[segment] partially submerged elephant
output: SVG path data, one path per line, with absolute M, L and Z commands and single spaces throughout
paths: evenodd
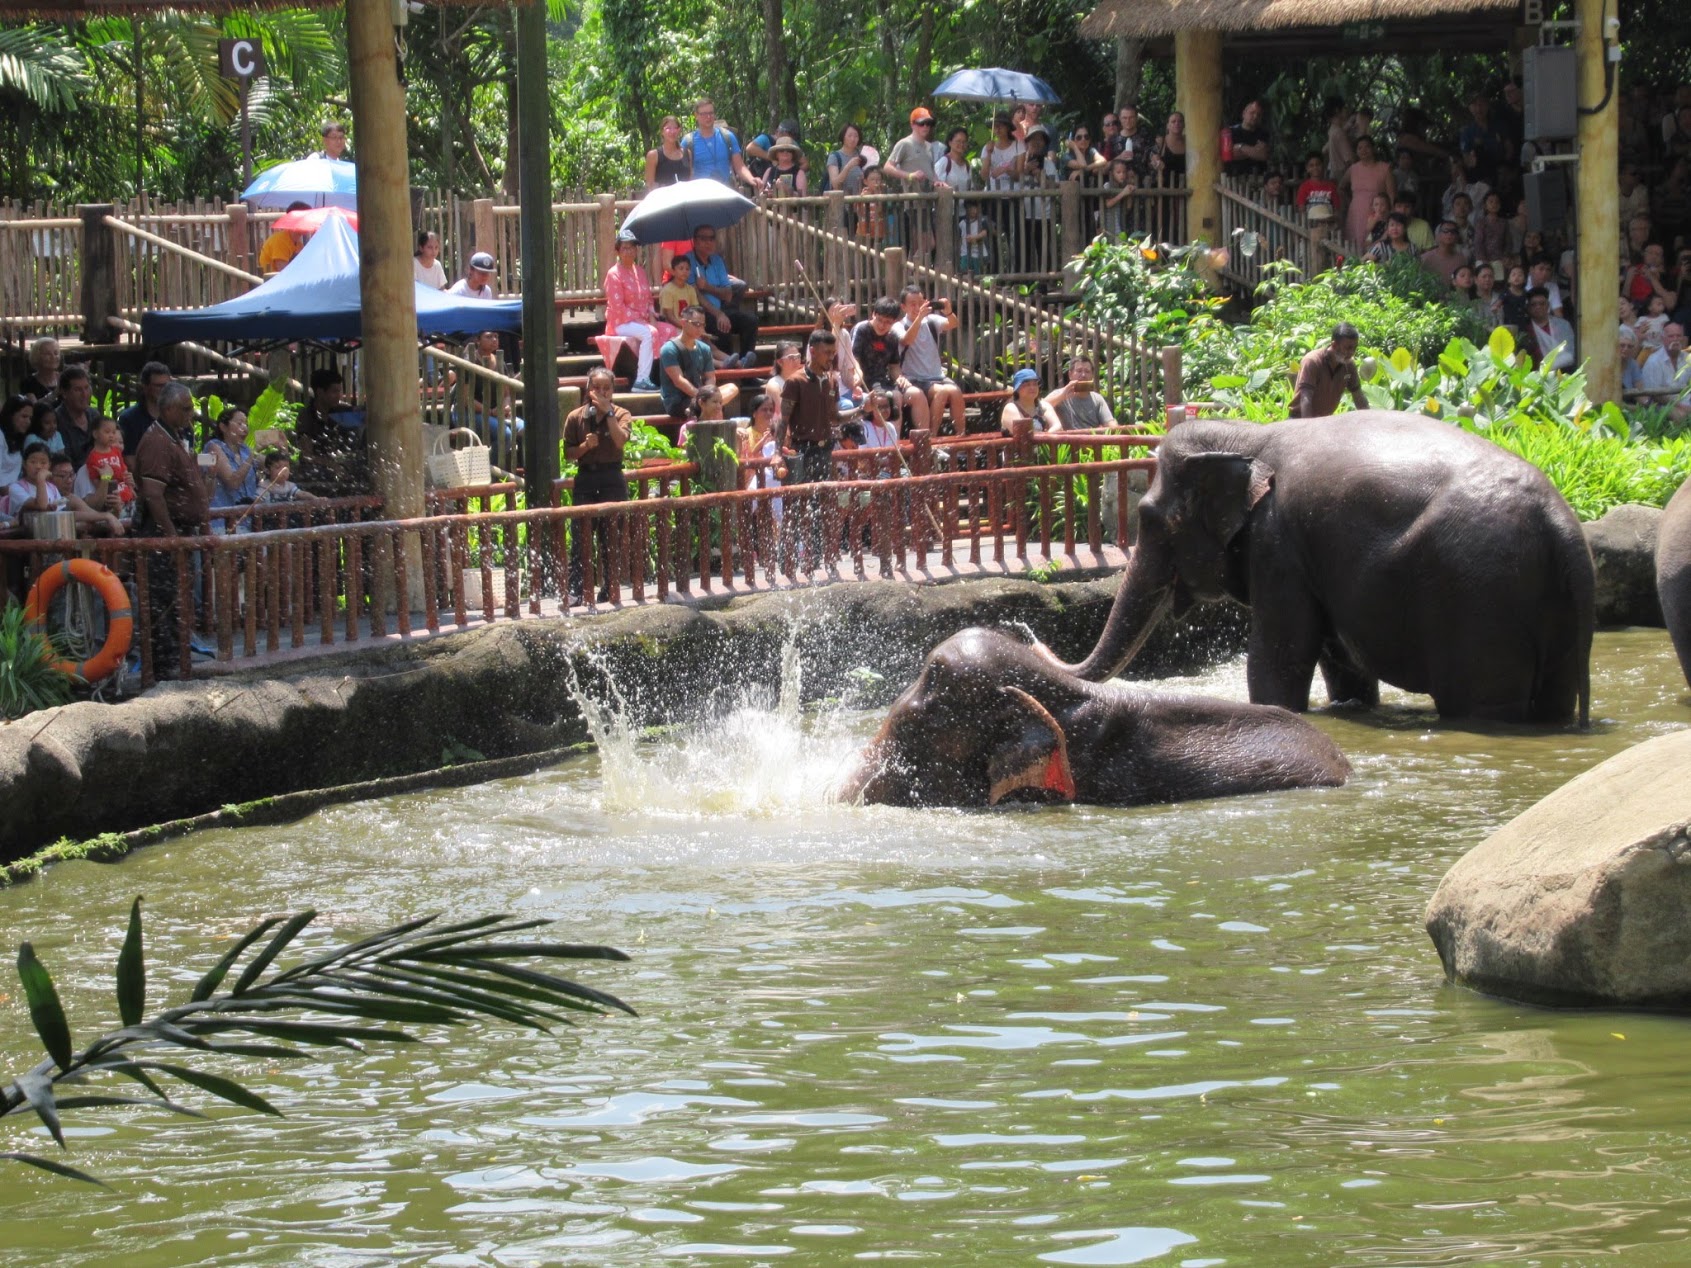
M 1252 609 L 1247 671 L 1251 701 L 1303 711 L 1318 666 L 1333 700 L 1377 705 L 1380 681 L 1431 696 L 1443 717 L 1545 723 L 1589 720 L 1589 656 L 1594 626 L 1594 569 L 1577 517 L 1536 467 L 1481 438 L 1420 415 L 1361 410 L 1340 416 L 1261 425 L 1206 421 L 1179 425 L 1162 441 L 1153 485 L 1140 506 L 1140 537 L 1103 632 L 1093 652 L 1072 671 L 1086 679 L 1108 679 L 1132 659 L 1163 615 L 1198 602 L 1231 597 Z
M 1083 681 L 1053 665 L 1038 649 L 998 631 L 972 627 L 931 651 L 916 682 L 895 701 L 879 731 L 837 793 L 841 799 L 907 806 L 985 806 L 1008 800 L 1051 800 L 1120 805 L 1165 802 L 1344 783 L 1351 769 L 1335 744 L 1311 724 L 1281 709 Z
M 1656 571 L 1658 592 L 1665 621 L 1687 682 L 1691 685 L 1691 480 L 1687 480 L 1669 502 L 1659 524 L 1656 552 Z

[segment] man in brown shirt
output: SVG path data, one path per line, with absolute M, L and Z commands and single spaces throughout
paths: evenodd
M 799 460 L 793 468 L 792 484 L 828 480 L 831 475 L 831 455 L 838 431 L 838 377 L 832 370 L 837 344 L 836 336 L 829 330 L 811 331 L 807 345 L 807 362 L 802 372 L 785 380 L 781 393 L 782 413 L 777 437 L 783 449 L 794 451 Z
M 590 372 L 587 383 L 588 403 L 571 412 L 565 420 L 563 439 L 566 459 L 577 463 L 572 504 L 576 505 L 626 501 L 629 492 L 623 470 L 623 453 L 631 435 L 632 418 L 628 411 L 614 404 L 615 379 L 611 371 L 601 366 Z M 584 562 L 590 539 L 598 537 L 601 583 L 597 598 L 601 603 L 609 599 L 608 523 L 603 519 L 577 520 L 573 526 L 569 584 L 569 604 L 582 602 Z
M 825 482 L 833 477 L 832 455 L 839 431 L 839 380 L 832 368 L 837 348 L 836 336 L 829 330 L 812 330 L 807 343 L 807 361 L 803 371 L 786 379 L 781 391 L 781 415 L 776 426 L 776 438 L 790 474 L 785 482 L 790 485 Z M 787 510 L 782 522 L 781 554 L 784 563 L 803 545 L 805 552 L 799 564 L 801 572 L 816 568 L 823 560 L 822 504 L 818 498 L 785 498 Z
M 1334 413 L 1347 390 L 1357 409 L 1368 409 L 1355 361 L 1360 332 L 1350 323 L 1342 322 L 1334 327 L 1329 345 L 1312 351 L 1301 360 L 1290 415 L 1295 418 L 1325 417 Z
M 208 518 L 208 490 L 195 457 L 183 447 L 182 438 L 192 425 L 193 401 L 187 385 L 173 381 L 165 386 L 159 398 L 158 416 L 141 436 L 132 468 L 142 501 L 135 533 L 139 537 L 168 538 L 195 536 Z M 147 553 L 149 633 L 154 675 L 161 680 L 182 676 L 182 649 L 179 633 L 177 558 L 171 552 L 159 550 Z

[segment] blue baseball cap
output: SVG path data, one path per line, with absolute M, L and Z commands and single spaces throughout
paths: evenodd
M 1030 368 L 1024 368 L 1015 373 L 1012 380 L 1012 390 L 1016 391 L 1028 383 L 1036 383 L 1040 380 L 1037 371 Z

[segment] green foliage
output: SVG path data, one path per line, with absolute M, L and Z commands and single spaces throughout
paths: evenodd
M 1298 360 L 1307 352 L 1327 342 L 1335 325 L 1346 321 L 1358 328 L 1360 348 L 1369 349 L 1405 348 L 1418 363 L 1431 363 L 1454 337 L 1481 340 L 1486 335 L 1472 311 L 1449 302 L 1448 288 L 1412 258 L 1399 257 L 1385 264 L 1361 263 L 1325 273 L 1308 281 L 1298 281 L 1296 268 L 1280 261 L 1264 266 L 1269 278 L 1260 289 L 1260 302 L 1248 325 L 1234 329 L 1232 365 L 1248 368 L 1281 368 L 1295 374 Z
M 38 710 L 68 703 L 76 680 L 54 666 L 63 656 L 47 635 L 26 622 L 24 606 L 15 600 L 9 600 L 0 615 L 0 717 L 10 720 Z
M 1614 506 L 1630 502 L 1661 507 L 1691 472 L 1691 437 L 1670 435 L 1653 413 L 1638 427 L 1614 404 L 1595 407 L 1586 395 L 1584 374 L 1534 368 L 1506 330 L 1499 328 L 1479 347 L 1463 339 L 1452 340 L 1429 366 L 1416 365 L 1405 348 L 1373 361 L 1363 389 L 1373 407 L 1426 413 L 1490 439 L 1543 470 L 1582 519 L 1598 518 Z
M 551 922 L 496 915 L 435 927 L 436 915 L 414 919 L 352 943 L 328 949 L 282 970 L 274 962 L 316 917 L 315 911 L 267 919 L 248 932 L 202 977 L 186 1001 L 145 1020 L 146 974 L 139 898 L 135 899 L 114 975 L 120 1027 L 78 1050 L 53 980 L 28 941 L 21 944 L 17 964 L 25 1001 L 47 1058 L 0 1091 L 0 1117 L 34 1112 L 61 1148 L 67 1148 L 59 1113 L 80 1108 L 144 1106 L 204 1118 L 203 1114 L 172 1099 L 167 1078 L 243 1108 L 279 1116 L 280 1110 L 230 1077 L 155 1059 L 158 1052 L 178 1049 L 266 1060 L 320 1059 L 322 1048 L 361 1050 L 366 1042 L 416 1042 L 404 1025 L 457 1025 L 483 1016 L 542 1031 L 570 1022 L 569 1012 L 600 1014 L 607 1008 L 634 1011 L 616 997 L 517 962 L 532 958 L 628 960 L 623 952 L 601 946 L 508 939 Z M 151 1095 L 63 1094 L 63 1090 L 108 1075 L 132 1080 Z M 66 1177 L 99 1184 L 93 1176 L 50 1158 L 22 1152 L 0 1152 L 0 1157 Z

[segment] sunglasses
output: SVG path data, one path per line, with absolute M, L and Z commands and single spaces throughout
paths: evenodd
M 919 127 L 930 128 L 934 126 L 934 120 L 920 120 L 916 122 L 915 126 Z

